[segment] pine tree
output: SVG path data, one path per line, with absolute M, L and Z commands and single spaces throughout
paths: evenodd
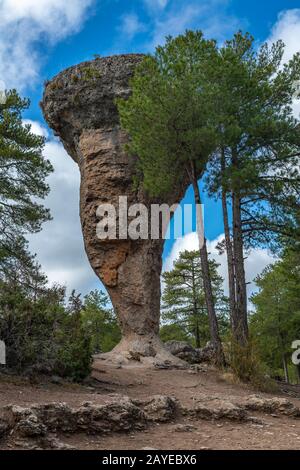
M 106 294 L 98 290 L 89 292 L 89 294 L 85 296 L 82 314 L 83 325 L 85 330 L 91 338 L 91 344 L 93 353 L 107 352 L 110 351 L 117 345 L 121 338 L 121 334 L 115 313 L 112 308 L 109 308 L 109 300 Z
M 197 348 L 204 346 L 210 337 L 207 307 L 205 299 L 205 295 L 200 256 L 199 251 L 186 251 L 180 253 L 179 258 L 174 262 L 174 266 L 172 270 L 163 274 L 164 288 L 162 299 L 162 320 L 168 324 L 175 324 L 181 327 L 184 334 L 194 338 L 194 342 Z M 224 296 L 222 288 L 223 279 L 218 274 L 217 269 L 218 265 L 214 260 L 209 261 L 214 301 L 219 319 L 223 324 L 228 312 L 227 300 Z
M 214 91 L 211 96 L 214 110 L 212 116 L 217 132 L 218 148 L 210 160 L 210 170 L 207 174 L 207 187 L 209 192 L 222 200 L 225 238 L 225 247 L 227 252 L 232 325 L 235 340 L 244 345 L 248 338 L 247 301 L 244 261 L 247 248 L 259 245 L 267 246 L 277 241 L 283 234 L 288 237 L 295 234 L 295 219 L 292 212 L 299 204 L 300 188 L 299 166 L 300 144 L 299 121 L 292 116 L 291 104 L 295 93 L 295 83 L 300 77 L 300 55 L 296 54 L 290 62 L 280 70 L 284 47 L 281 41 L 271 46 L 263 45 L 257 52 L 254 47 L 254 39 L 247 34 L 237 33 L 231 41 L 227 41 L 219 50 L 218 56 L 214 56 L 207 70 L 207 80 Z
M 282 259 L 274 264 L 265 269 L 261 275 L 257 277 L 256 281 L 259 291 L 252 296 L 251 300 L 255 307 L 255 311 L 251 318 L 250 324 L 251 330 L 255 337 L 258 343 L 262 359 L 266 362 L 272 371 L 276 373 L 278 369 L 282 368 L 286 381 L 289 382 L 289 371 L 288 364 L 292 354 L 291 343 L 300 338 L 300 253 L 288 249 L 285 252 Z
M 45 181 L 52 169 L 50 162 L 44 159 L 42 153 L 44 146 L 45 138 L 32 134 L 30 125 L 22 125 L 22 112 L 29 107 L 29 100 L 21 99 L 15 90 L 5 92 L 5 98 L 0 101 L 0 271 L 9 271 L 9 265 L 12 258 L 30 262 L 30 258 L 28 254 L 24 237 L 26 233 L 38 232 L 41 228 L 41 224 L 50 219 L 49 211 L 36 201 L 48 194 L 49 188 Z

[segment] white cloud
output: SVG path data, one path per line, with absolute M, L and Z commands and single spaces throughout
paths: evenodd
M 156 47 L 154 46 L 160 45 L 165 42 L 165 37 L 168 35 L 176 36 L 192 25 L 194 21 L 199 15 L 202 9 L 200 5 L 195 4 L 186 7 L 179 12 L 172 12 L 166 16 L 160 19 L 156 19 L 155 26 L 151 43 L 151 47 Z
M 57 282 L 67 286 L 69 291 L 74 288 L 85 294 L 94 287 L 102 288 L 102 285 L 92 270 L 85 253 L 79 214 L 79 195 L 80 177 L 78 167 L 68 155 L 58 140 L 52 139 L 47 141 L 44 152 L 45 157 L 50 160 L 55 170 L 48 180 L 51 190 L 49 195 L 44 202 L 45 207 L 50 208 L 53 220 L 44 224 L 41 232 L 28 237 L 31 251 L 37 254 L 37 259 L 41 263 L 43 271 L 47 274 L 50 284 Z M 49 135 L 47 130 L 40 122 L 30 121 L 24 122 L 32 124 L 32 131 L 40 135 Z
M 88 9 L 95 0 L 69 0 L 64 2 L 60 0 L 0 0 L 0 75 L 6 84 L 7 88 L 15 87 L 21 90 L 35 82 L 38 77 L 41 58 L 36 51 L 36 43 L 53 44 L 78 30 L 85 18 Z
M 285 46 L 285 50 L 283 58 L 283 63 L 288 62 L 292 58 L 295 53 L 300 52 L 300 45 L 299 41 L 300 35 L 300 8 L 296 9 L 286 10 L 279 13 L 277 21 L 272 28 L 268 41 L 271 44 L 275 42 L 280 39 L 284 42 Z M 293 110 L 295 117 L 299 118 L 300 112 L 300 99 L 295 99 L 293 105 Z
M 138 16 L 134 13 L 130 13 L 122 16 L 121 20 L 121 24 L 119 28 L 120 32 L 127 37 L 128 40 L 130 40 L 137 34 L 141 32 L 145 31 L 146 28 L 144 24 L 139 20 Z
M 134 51 L 141 52 L 153 52 L 156 46 L 164 44 L 167 35 L 175 36 L 185 32 L 186 29 L 195 29 L 202 30 L 207 37 L 222 41 L 237 30 L 246 26 L 246 21 L 242 18 L 238 18 L 233 15 L 229 14 L 227 7 L 231 0 L 192 0 L 188 2 L 185 0 L 141 0 L 144 4 L 148 12 L 147 22 L 141 23 L 139 18 L 133 13 L 120 17 L 121 26 L 117 28 L 118 33 L 122 33 L 122 37 L 117 37 L 112 47 L 106 51 L 107 54 L 132 52 L 132 42 L 129 46 L 131 39 L 140 32 L 147 31 L 147 37 L 146 41 L 142 38 L 134 42 Z M 127 29 L 129 33 L 128 37 L 129 41 L 126 41 L 124 23 L 128 22 Z
M 154 15 L 152 31 L 153 30 L 152 38 L 147 48 L 151 50 L 159 44 L 163 44 L 166 36 L 170 35 L 175 36 L 182 33 L 187 29 L 201 29 L 207 37 L 212 37 L 220 41 L 240 28 L 244 21 L 228 14 L 227 10 L 228 0 L 203 0 L 202 2 L 196 1 L 186 2 L 182 0 L 174 0 L 169 2 L 167 11 L 162 10 L 158 14 Z
M 144 2 L 147 8 L 152 11 L 162 10 L 166 7 L 169 2 L 169 0 L 144 0 Z
M 264 268 L 275 261 L 275 258 L 265 249 L 257 248 L 251 250 L 245 262 L 246 280 L 249 284 L 247 285 L 248 295 L 250 296 L 256 289 L 255 283 L 253 282 L 256 276 L 262 272 Z M 186 250 L 190 251 L 197 250 L 199 246 L 198 241 L 197 234 L 193 232 L 181 238 L 176 240 L 169 255 L 166 259 L 163 266 L 163 271 L 168 271 L 172 269 L 174 261 L 179 257 L 180 252 Z M 228 295 L 228 279 L 226 254 L 219 255 L 219 253 L 215 246 L 225 237 L 221 235 L 214 240 L 207 241 L 210 258 L 214 259 L 219 265 L 218 271 L 224 280 L 224 290 L 226 295 Z
M 300 51 L 300 45 L 299 41 L 300 35 L 300 8 L 296 9 L 292 9 L 283 11 L 279 13 L 277 21 L 273 27 L 268 41 L 271 43 L 276 41 L 280 39 L 285 43 L 285 51 L 283 60 L 286 62 L 292 58 L 294 54 Z
M 29 119 L 24 119 L 23 122 L 24 125 L 30 125 L 31 127 L 31 132 L 37 135 L 47 138 L 49 137 L 49 133 L 45 126 L 44 126 L 40 123 L 36 121 L 33 121 Z
M 295 100 L 293 102 L 293 107 L 292 105 L 294 116 L 299 119 L 300 119 L 300 99 Z

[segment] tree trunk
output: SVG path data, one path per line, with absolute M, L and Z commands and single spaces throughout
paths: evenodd
M 289 383 L 289 376 L 287 362 L 286 356 L 283 352 L 282 357 L 282 361 L 284 373 L 285 379 L 286 382 Z
M 300 384 L 300 364 L 299 364 L 297 365 L 296 365 L 298 384 Z
M 202 214 L 197 210 L 197 232 L 199 240 L 201 266 L 206 303 L 208 314 L 210 334 L 211 341 L 215 350 L 216 358 L 216 362 L 219 366 L 223 366 L 225 364 L 225 360 L 222 346 L 220 338 L 212 290 L 208 259 L 207 246 L 206 240 L 204 236 Z M 192 181 L 194 192 L 196 207 L 201 208 L 201 199 L 195 169 L 194 163 L 192 163 Z
M 196 323 L 196 333 L 195 337 L 196 341 L 196 348 L 200 348 L 201 346 L 200 340 L 200 336 L 199 323 L 197 318 Z
M 237 329 L 236 299 L 235 279 L 234 266 L 234 262 L 232 242 L 230 232 L 228 215 L 227 198 L 226 190 L 222 186 L 222 207 L 224 228 L 225 242 L 227 261 L 228 277 L 229 293 L 230 315 L 231 325 L 232 331 L 236 331 Z M 221 168 L 223 175 L 226 168 L 224 149 L 222 147 L 221 154 Z
M 234 337 L 239 344 L 243 346 L 247 343 L 248 339 L 247 301 L 247 295 L 244 262 L 243 239 L 242 229 L 241 208 L 241 199 L 239 189 L 234 188 L 232 195 L 233 219 L 233 248 L 234 254 L 233 256 L 234 262 L 236 297 L 236 316 L 235 327 L 233 331 Z M 233 165 L 237 164 L 237 160 L 234 150 L 233 152 L 232 160 Z
M 192 281 L 193 301 L 193 313 L 195 324 L 195 337 L 196 347 L 200 349 L 200 333 L 198 315 L 196 292 L 195 277 L 194 263 L 192 260 Z

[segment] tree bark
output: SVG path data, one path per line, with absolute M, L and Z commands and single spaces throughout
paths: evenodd
M 196 341 L 196 347 L 199 348 L 201 347 L 200 339 L 200 335 L 199 324 L 198 319 L 196 319 L 196 333 L 195 337 Z
M 298 384 L 300 384 L 300 364 L 298 364 L 297 366 L 296 364 L 297 374 Z
M 196 293 L 195 276 L 194 263 L 192 260 L 192 280 L 193 300 L 193 312 L 195 323 L 195 339 L 196 347 L 199 348 L 201 347 L 200 338 L 200 333 L 198 315 Z
M 283 352 L 282 356 L 282 360 L 284 373 L 285 379 L 286 382 L 289 383 L 289 375 L 286 356 Z
M 235 276 L 236 302 L 236 310 L 235 323 L 233 332 L 235 340 L 241 345 L 244 346 L 248 340 L 248 330 L 247 307 L 247 295 L 245 274 L 244 259 L 242 225 L 241 212 L 241 198 L 239 188 L 234 188 L 232 192 L 233 224 L 233 248 L 234 256 L 233 254 Z M 232 161 L 233 165 L 237 165 L 237 157 L 235 151 L 232 152 Z
M 229 290 L 230 317 L 232 331 L 236 331 L 238 323 L 237 321 L 236 302 L 235 276 L 234 269 L 234 260 L 232 243 L 230 231 L 228 213 L 227 198 L 227 194 L 225 189 L 222 185 L 222 206 L 224 229 L 225 243 L 227 259 L 228 280 Z M 223 147 L 221 150 L 221 169 L 223 175 L 226 168 L 225 155 Z
M 207 245 L 204 232 L 200 233 L 203 229 L 202 215 L 201 220 L 197 219 L 197 232 L 199 240 L 201 266 L 205 296 L 209 322 L 210 336 L 215 352 L 217 365 L 222 366 L 225 364 L 224 354 L 219 334 L 219 331 L 214 302 L 212 290 L 211 281 L 208 258 Z M 194 163 L 193 161 L 191 167 L 192 171 L 192 181 L 196 206 L 196 208 L 201 206 L 201 198 Z M 197 211 L 197 217 L 199 217 L 199 213 Z

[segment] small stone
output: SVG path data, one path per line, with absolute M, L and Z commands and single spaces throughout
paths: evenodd
M 197 429 L 196 428 L 196 427 L 192 425 L 188 424 L 177 424 L 173 426 L 172 426 L 171 430 L 175 432 L 191 432 Z

